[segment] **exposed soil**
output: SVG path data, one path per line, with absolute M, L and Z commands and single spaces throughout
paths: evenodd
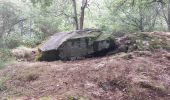
M 4 69 L 0 70 L 0 100 L 8 100 L 8 98 L 12 100 L 170 100 L 170 53 L 170 49 L 166 49 L 167 51 L 162 50 L 158 50 L 153 52 L 147 51 L 133 51 L 134 49 L 128 53 L 118 53 L 114 55 L 104 57 L 96 58 L 91 58 L 83 60 L 71 61 L 40 62 L 19 62 L 15 64 L 8 66 Z M 161 37 L 158 39 L 169 41 L 170 33 L 152 32 L 144 34 Z M 124 44 L 129 44 L 128 39 Z M 169 43 L 165 47 L 169 48 Z
M 163 51 L 152 52 L 146 51 L 141 52 L 137 52 L 129 53 L 122 53 L 114 55 L 101 58 L 93 58 L 84 60 L 63 62 L 64 61 L 46 62 L 22 62 L 9 66 L 4 69 L 0 71 L 1 78 L 7 78 L 6 85 L 5 83 L 6 89 L 0 92 L 0 99 L 3 99 L 7 97 L 15 98 L 21 98 L 18 100 L 39 100 L 39 98 L 46 97 L 53 98 L 50 100 L 170 100 L 170 53 Z

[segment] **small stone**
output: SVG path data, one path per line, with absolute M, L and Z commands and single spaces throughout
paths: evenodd
M 164 56 L 169 60 L 170 60 L 170 53 L 169 53 Z

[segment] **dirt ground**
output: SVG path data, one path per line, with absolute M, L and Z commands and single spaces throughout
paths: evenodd
M 170 100 L 170 52 L 162 50 L 158 50 L 153 52 L 147 51 L 136 51 L 129 53 L 120 53 L 113 55 L 100 58 L 91 58 L 83 60 L 73 61 L 66 61 L 44 62 L 26 62 L 22 61 L 8 66 L 4 69 L 0 70 L 0 100 Z M 153 32 L 149 32 L 149 34 L 161 37 L 162 41 L 164 39 L 169 40 L 170 33 Z
M 0 100 L 7 100 L 7 98 L 12 98 L 9 100 L 170 100 L 170 53 L 163 51 L 158 51 L 153 53 L 146 51 L 142 51 L 144 52 L 121 53 L 114 55 L 101 58 L 93 58 L 84 60 L 63 62 L 64 61 L 46 62 L 22 62 L 11 65 L 0 71 L 0 75 L 1 79 L 6 79 L 4 86 L 5 86 L 5 89 L 0 91 Z M 0 89 L 2 86 L 0 83 Z

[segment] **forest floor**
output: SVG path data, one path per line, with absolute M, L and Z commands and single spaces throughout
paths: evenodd
M 8 66 L 4 69 L 0 70 L 0 74 L 1 78 L 5 80 L 5 84 L 1 83 L 0 86 L 0 99 L 2 100 L 8 98 L 13 98 L 9 100 L 73 100 L 170 100 L 170 53 L 165 51 L 157 51 L 153 53 L 146 51 L 141 52 L 137 51 L 130 53 L 121 53 L 114 55 L 101 58 L 92 58 L 84 60 L 63 62 L 64 61 L 46 62 L 22 62 L 12 65 Z
M 89 58 L 84 60 L 70 61 L 39 62 L 24 62 L 24 61 L 9 65 L 0 71 L 0 100 L 170 100 L 170 52 L 163 50 L 157 50 L 153 52 L 149 51 L 135 51 L 128 53 L 118 53 L 114 55 L 107 56 L 99 58 Z M 159 36 L 168 38 L 169 40 L 170 34 L 168 33 L 153 32 L 147 34 L 151 34 Z

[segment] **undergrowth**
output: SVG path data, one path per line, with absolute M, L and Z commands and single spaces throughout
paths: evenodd
M 4 68 L 5 65 L 13 61 L 13 57 L 10 49 L 4 48 L 0 48 L 0 69 Z

